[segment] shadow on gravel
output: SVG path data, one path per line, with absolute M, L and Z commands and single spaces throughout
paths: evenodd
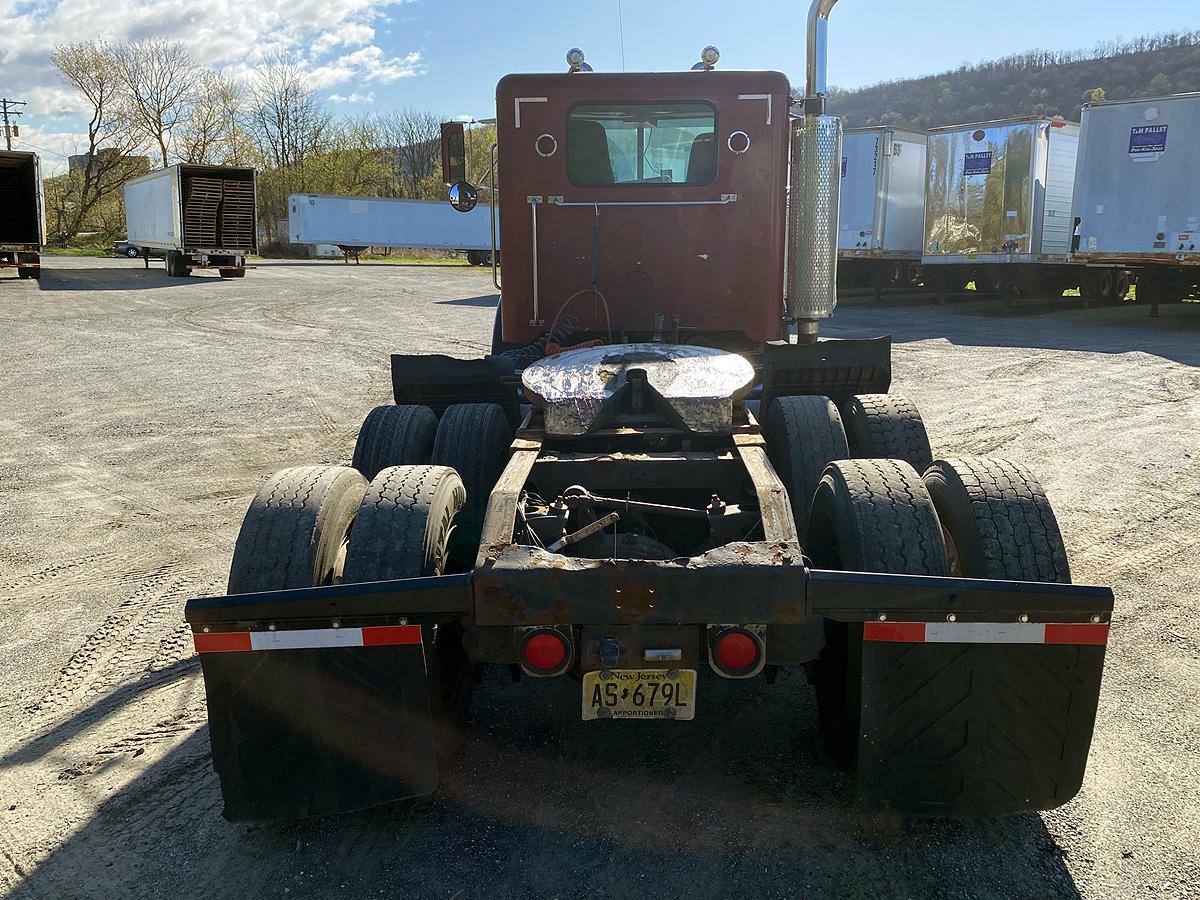
M 1159 317 L 1149 317 L 1149 307 L 1130 302 L 1114 306 L 1084 308 L 1078 298 L 1014 300 L 1009 308 L 994 296 L 951 301 L 941 306 L 929 295 L 897 294 L 876 304 L 869 295 L 840 297 L 836 314 L 822 329 L 822 334 L 831 337 L 862 337 L 890 333 L 898 344 L 941 337 L 956 345 L 1114 353 L 1143 352 L 1192 366 L 1200 366 L 1200 340 L 1194 339 L 1200 331 L 1200 304 L 1163 305 Z
M 29 763 L 54 753 L 59 747 L 86 730 L 94 727 L 126 706 L 134 702 L 147 691 L 155 690 L 180 679 L 198 669 L 198 659 L 186 658 L 136 681 L 126 684 L 43 733 L 31 739 L 16 749 L 0 757 L 0 770 Z
M 468 306 L 472 307 L 489 308 L 493 308 L 497 306 L 500 298 L 498 294 L 488 294 L 474 297 L 436 301 L 438 305 Z
M 30 874 L 12 897 L 112 896 L 241 897 L 654 897 L 1075 898 L 1079 895 L 1054 841 L 1036 814 L 997 820 L 915 820 L 867 814 L 856 805 L 851 782 L 830 770 L 817 742 L 815 707 L 802 675 L 786 672 L 775 686 L 733 684 L 713 677 L 700 680 L 701 710 L 695 723 L 580 722 L 578 684 L 560 679 L 512 685 L 499 669 L 489 672 L 473 703 L 474 724 L 455 763 L 444 774 L 442 791 L 432 798 L 341 816 L 289 824 L 231 825 L 220 818 L 219 788 L 208 761 L 207 729 L 200 729 L 123 791 L 104 800 L 90 820 Z
M 222 283 L 228 280 L 219 277 L 214 270 L 213 275 L 199 274 L 180 278 L 168 277 L 162 267 L 145 269 L 138 266 L 122 267 L 68 268 L 56 269 L 46 266 L 40 279 L 41 289 L 48 291 L 128 291 L 203 285 L 211 287 L 211 283 Z

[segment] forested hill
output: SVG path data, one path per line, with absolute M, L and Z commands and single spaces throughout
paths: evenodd
M 1200 31 L 1187 33 L 1147 36 L 1126 42 L 1101 45 L 1090 51 L 1059 52 L 1035 51 L 922 78 L 887 82 L 853 91 L 831 89 L 829 111 L 844 118 L 847 127 L 883 124 L 926 129 L 946 125 L 971 123 L 1027 115 L 1059 115 L 1078 122 L 1082 105 L 1089 100 L 1149 97 L 1200 90 Z

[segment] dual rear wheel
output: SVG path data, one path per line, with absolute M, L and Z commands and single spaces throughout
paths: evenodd
M 1008 460 L 985 458 L 934 459 L 927 432 L 916 406 L 902 396 L 877 394 L 850 397 L 838 407 L 829 398 L 810 396 L 777 398 L 766 411 L 763 426 L 771 461 L 788 492 L 804 553 L 818 569 L 1068 583 L 1070 576 L 1062 535 L 1043 488 L 1027 469 Z M 811 669 L 826 746 L 839 765 L 852 765 L 858 748 L 863 625 L 825 621 L 825 647 Z
M 817 568 L 854 571 L 1045 582 L 1070 583 L 1070 574 L 1061 532 L 1043 488 L 1027 469 L 1008 460 L 985 458 L 935 460 L 922 475 L 904 460 L 875 459 L 834 462 L 825 470 L 811 505 L 806 552 Z M 862 673 L 863 625 L 826 621 L 826 645 L 811 671 L 827 748 L 838 765 L 852 766 L 857 754 Z
M 450 405 L 439 422 L 430 409 L 422 406 L 379 406 L 367 416 L 355 447 L 353 466 L 308 466 L 286 469 L 272 476 L 254 496 L 235 545 L 228 590 L 233 594 L 439 575 L 473 565 L 488 496 L 506 461 L 513 432 L 503 411 L 494 404 Z M 445 621 L 423 627 L 431 703 L 439 729 L 439 746 L 444 753 L 455 745 L 468 711 L 474 672 L 463 646 L 463 623 Z

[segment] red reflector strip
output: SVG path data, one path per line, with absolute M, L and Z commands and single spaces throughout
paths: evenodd
M 371 626 L 363 628 L 309 629 L 245 632 L 197 633 L 193 635 L 195 648 L 198 653 L 215 652 L 237 652 L 275 650 L 317 649 L 346 647 L 370 647 L 421 644 L 421 627 L 417 625 L 399 626 Z
M 1070 624 L 1046 624 L 1045 643 L 1052 644 L 1106 645 L 1108 640 L 1109 624 L 1097 624 L 1074 623 Z
M 399 626 L 378 626 L 366 627 L 362 629 L 362 646 L 408 645 L 421 643 L 421 627 L 417 625 L 403 625 Z
M 1071 623 L 984 623 L 940 622 L 922 623 L 869 621 L 864 624 L 864 641 L 911 643 L 978 643 L 1003 644 L 1107 645 L 1109 624 Z
M 252 650 L 250 633 L 246 632 L 230 632 L 226 633 L 197 633 L 193 635 L 196 653 L 230 652 L 247 651 Z
M 912 643 L 921 643 L 925 641 L 925 623 L 884 622 L 874 621 L 864 622 L 864 640 L 873 641 Z

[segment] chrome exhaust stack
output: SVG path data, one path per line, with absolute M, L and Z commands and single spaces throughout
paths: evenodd
M 806 75 L 806 90 L 803 102 L 803 115 L 793 121 L 790 139 L 790 194 L 788 217 L 787 311 L 789 319 L 796 322 L 799 341 L 816 341 L 820 320 L 831 316 L 836 305 L 836 279 L 842 131 L 840 119 L 825 114 L 828 15 L 838 0 L 813 0 L 808 17 Z

